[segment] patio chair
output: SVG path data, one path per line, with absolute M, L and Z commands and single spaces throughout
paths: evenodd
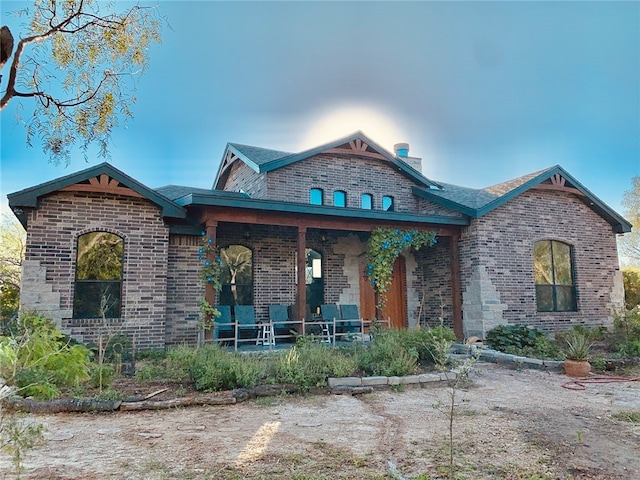
M 255 317 L 255 310 L 253 305 L 236 305 L 234 308 L 236 327 L 236 338 L 239 340 L 243 338 L 256 339 L 258 338 L 258 326 Z M 243 332 L 248 332 L 248 335 L 243 337 Z
M 269 307 L 269 319 L 272 325 L 275 338 L 287 339 L 292 337 L 291 330 L 295 330 L 295 323 L 290 319 L 288 306 L 281 304 L 271 304 Z
M 326 337 L 326 338 L 329 343 L 333 343 L 335 339 L 334 336 L 335 331 L 334 327 L 337 321 L 341 319 L 337 304 L 325 304 L 320 307 L 321 311 L 322 325 L 322 337 Z
M 357 305 L 344 304 L 340 306 L 341 316 L 342 321 L 340 323 L 342 328 L 341 329 L 342 333 L 348 333 L 346 334 L 357 333 L 362 333 L 362 324 Z
M 231 310 L 229 305 L 220 305 L 216 307 L 220 314 L 218 317 L 213 317 L 214 320 L 213 325 L 213 339 L 214 343 L 218 342 L 222 339 L 226 339 L 233 340 L 235 336 L 235 332 L 234 323 L 231 317 Z

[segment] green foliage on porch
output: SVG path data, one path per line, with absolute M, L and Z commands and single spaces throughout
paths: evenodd
M 383 309 L 387 299 L 386 295 L 390 288 L 393 278 L 393 266 L 396 259 L 402 252 L 411 248 L 418 250 L 424 246 L 433 246 L 436 242 L 436 233 L 432 231 L 420 231 L 415 229 L 405 230 L 386 228 L 375 228 L 367 244 L 367 256 L 368 260 L 367 273 L 374 289 L 378 295 L 378 308 Z

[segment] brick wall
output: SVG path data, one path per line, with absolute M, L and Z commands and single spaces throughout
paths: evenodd
M 170 235 L 168 251 L 166 324 L 166 345 L 191 344 L 196 344 L 200 321 L 200 314 L 199 303 L 204 294 L 204 287 L 199 280 L 199 272 L 202 266 L 198 258 L 198 250 L 202 245 L 200 236 Z
M 442 317 L 446 326 L 453 327 L 452 312 L 452 301 L 450 255 L 450 237 L 438 237 L 435 245 L 431 247 L 423 247 L 415 253 L 417 269 L 414 287 L 419 296 L 419 302 L 415 311 L 415 315 L 419 320 L 420 324 L 432 327 L 440 324 L 440 317 Z
M 574 324 L 599 325 L 610 325 L 612 308 L 620 301 L 619 272 L 616 239 L 611 226 L 572 194 L 533 189 L 519 196 L 481 218 L 475 219 L 463 233 L 460 244 L 461 271 L 463 296 L 463 313 L 465 326 L 480 320 L 481 311 L 490 312 L 490 323 L 522 323 L 549 330 L 566 329 Z M 537 313 L 533 273 L 533 242 L 544 239 L 563 241 L 573 247 L 574 272 L 577 290 L 578 312 Z
M 227 181 L 222 189 L 229 191 L 237 191 L 242 190 L 250 196 L 257 199 L 267 198 L 266 185 L 266 174 L 261 174 L 256 172 L 244 163 L 240 161 L 237 161 L 232 164 Z
M 26 253 L 25 275 L 27 279 L 41 277 L 44 281 L 27 281 L 23 286 L 21 308 L 42 310 L 58 321 L 64 331 L 84 342 L 96 341 L 97 321 L 86 319 L 72 319 L 77 236 L 92 231 L 102 230 L 117 234 L 124 238 L 125 246 L 122 295 L 122 331 L 135 336 L 138 347 L 163 347 L 165 342 L 165 323 L 168 229 L 163 221 L 160 209 L 145 199 L 103 194 L 59 192 L 40 199 L 38 210 L 29 211 Z M 55 298 L 58 303 L 57 307 L 50 302 Z

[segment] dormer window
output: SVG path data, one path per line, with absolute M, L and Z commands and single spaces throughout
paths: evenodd
M 364 209 L 369 209 L 369 210 L 373 208 L 373 196 L 370 194 L 365 193 L 361 195 L 361 208 Z
M 382 199 L 382 209 L 385 211 L 393 211 L 395 210 L 395 206 L 394 199 L 392 196 L 383 196 Z
M 310 190 L 310 204 L 315 205 L 323 205 L 324 201 L 323 196 L 324 198 L 323 191 L 324 190 L 317 188 L 313 188 L 311 189 Z
M 334 196 L 333 200 L 334 206 L 339 207 L 346 207 L 346 192 L 338 190 L 334 192 Z

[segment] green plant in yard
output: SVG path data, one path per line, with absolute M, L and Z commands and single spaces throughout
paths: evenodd
M 90 351 L 81 345 L 73 345 L 64 336 L 50 319 L 32 312 L 22 314 L 19 319 L 16 333 L 10 337 L 0 337 L 0 376 L 10 385 L 14 385 L 25 395 L 40 398 L 52 398 L 57 395 L 60 387 L 74 387 L 89 378 Z
M 614 313 L 614 327 L 613 332 L 608 338 L 610 349 L 616 352 L 621 356 L 626 357 L 631 357 L 640 356 L 640 305 L 630 310 L 624 310 Z
M 632 423 L 636 423 L 636 424 L 640 423 L 640 411 L 624 411 L 613 414 L 612 417 L 617 420 Z
M 25 415 L 15 412 L 8 412 L 0 403 L 0 451 L 5 452 L 11 457 L 17 478 L 19 478 L 24 469 L 23 464 L 24 457 L 27 452 L 44 441 L 42 433 L 43 429 L 43 425 L 28 421 Z M 0 380 L 0 401 L 4 398 L 8 397 L 16 393 L 16 389 L 5 385 Z
M 567 359 L 580 361 L 581 360 L 588 360 L 593 343 L 589 336 L 577 330 L 572 330 L 561 336 L 561 338 L 563 351 Z
M 541 330 L 523 325 L 500 325 L 487 332 L 486 339 L 489 345 L 496 350 L 512 354 L 545 358 L 557 356 L 552 343 L 546 333 Z
M 358 358 L 358 367 L 368 375 L 401 376 L 413 373 L 417 370 L 419 354 L 417 349 L 412 346 L 406 347 L 403 343 L 403 339 L 404 331 L 393 329 L 384 329 L 377 333 L 373 334 L 373 341 L 367 348 L 362 350 Z
M 227 352 L 217 345 L 207 345 L 195 351 L 192 364 L 188 368 L 188 374 L 195 389 L 202 391 L 208 391 L 227 390 L 240 387 L 254 387 L 258 382 L 266 377 L 266 371 L 263 358 L 259 357 Z
M 332 376 L 338 377 L 352 375 L 356 370 L 357 366 L 355 358 L 347 353 L 348 350 L 334 349 L 318 343 L 301 340 L 288 351 L 278 354 L 273 365 L 273 380 L 277 383 L 291 383 L 299 385 L 303 389 L 326 385 L 327 377 Z

